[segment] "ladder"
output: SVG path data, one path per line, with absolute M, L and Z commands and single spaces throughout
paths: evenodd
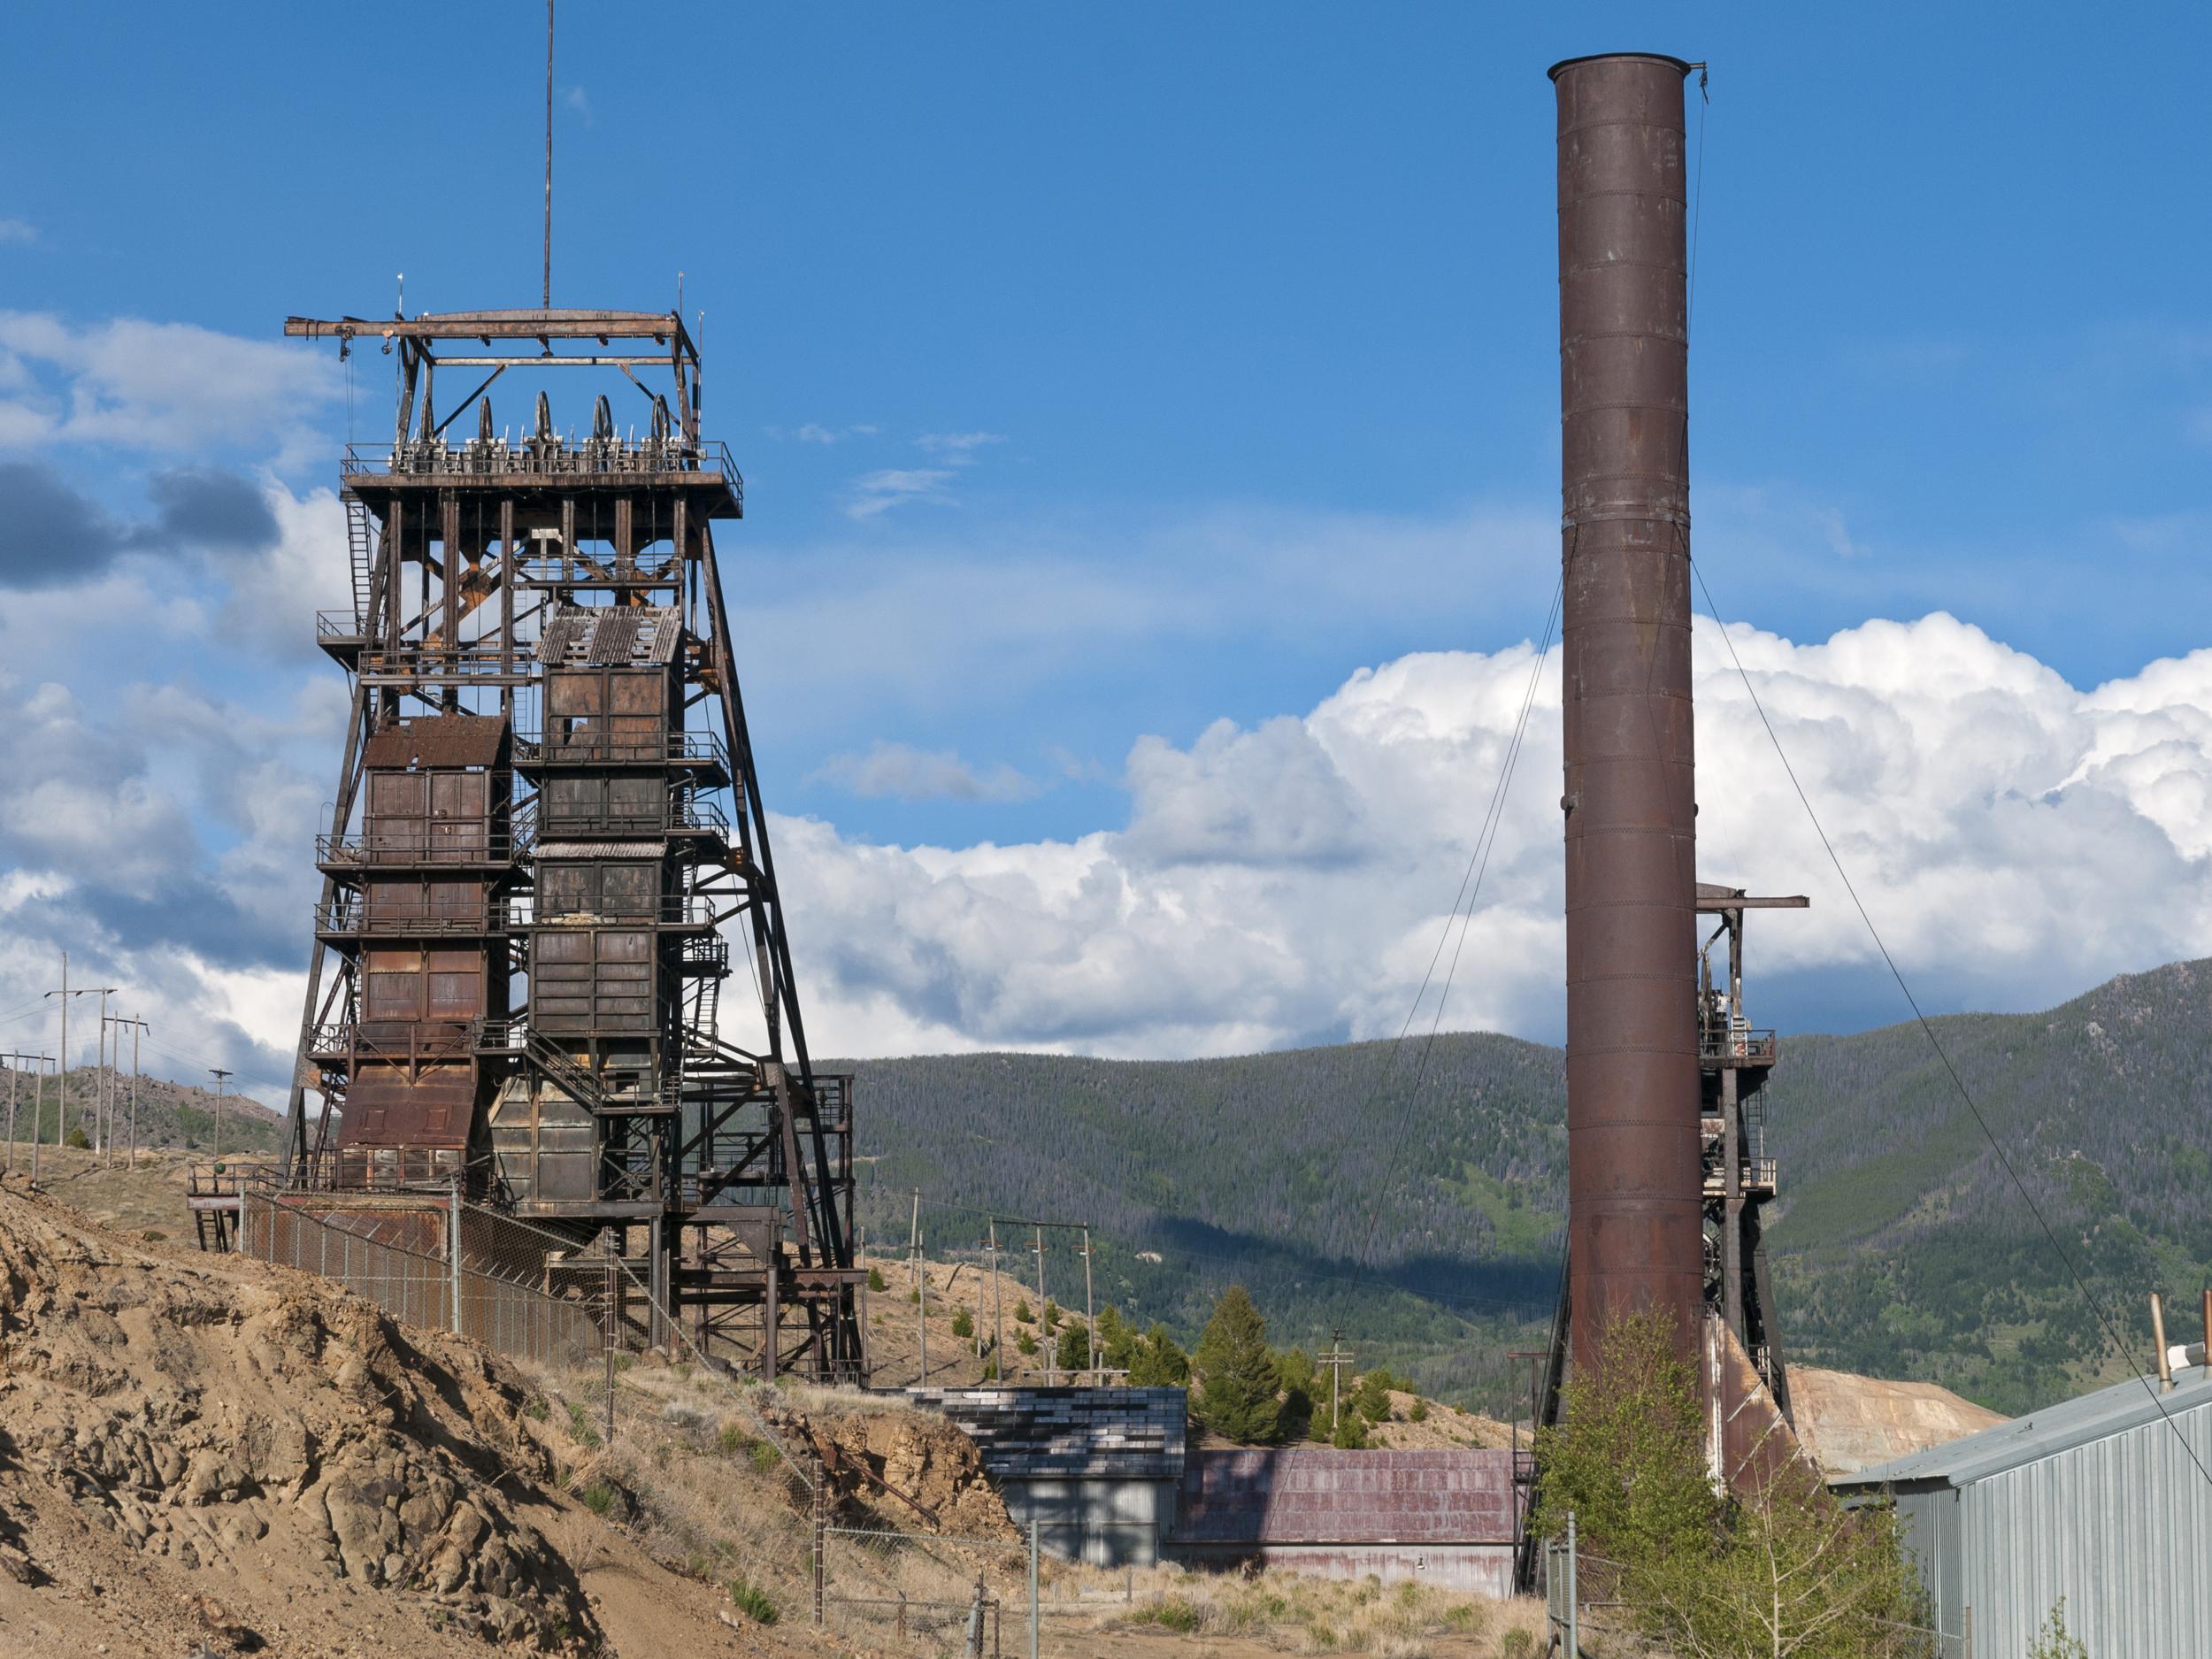
M 367 508 L 360 499 L 349 494 L 345 500 L 354 608 L 357 634 L 365 634 L 368 624 L 374 537 Z

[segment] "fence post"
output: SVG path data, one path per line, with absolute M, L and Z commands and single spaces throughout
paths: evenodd
M 1039 1538 L 1039 1523 L 1033 1514 L 1028 1528 L 1029 1651 L 1029 1659 L 1039 1659 L 1041 1632 Z
M 814 1624 L 818 1627 L 826 1623 L 826 1470 L 818 1457 L 814 1463 L 814 1479 L 812 1496 L 811 1568 Z
M 616 1415 L 615 1393 L 617 1385 L 616 1341 L 618 1326 L 617 1297 L 617 1262 L 612 1237 L 603 1231 L 603 1248 L 606 1252 L 605 1385 L 607 1393 L 604 1442 L 611 1449 L 614 1444 Z
M 1973 1638 L 1973 1611 L 1969 1604 L 1962 1609 L 1963 1659 L 1973 1659 L 1974 1646 Z
M 1577 1525 L 1575 1513 L 1571 1509 L 1567 1519 L 1566 1545 L 1566 1607 L 1569 1659 L 1579 1659 L 1578 1626 L 1578 1569 L 1577 1546 Z
M 462 1216 L 461 1178 L 457 1174 L 453 1179 L 450 1193 L 449 1233 L 449 1291 L 451 1304 L 450 1329 L 457 1336 L 463 1333 L 461 1258 L 460 1254 Z

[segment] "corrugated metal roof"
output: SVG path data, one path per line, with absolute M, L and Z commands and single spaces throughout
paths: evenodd
M 614 666 L 672 663 L 681 632 L 681 613 L 680 608 L 641 606 L 603 607 L 556 607 L 542 624 L 536 653 L 541 664 Z
M 2006 1471 L 2147 1425 L 2212 1407 L 2212 1372 L 2197 1368 L 2178 1373 L 2173 1392 L 2162 1393 L 2155 1379 L 2138 1379 L 2068 1401 L 1950 1442 L 1829 1482 L 1839 1492 L 1931 1482 L 1957 1486 Z
M 507 724 L 503 718 L 471 716 L 457 713 L 415 717 L 373 733 L 365 744 L 364 764 L 373 770 L 396 770 L 417 766 L 439 768 L 497 765 L 507 734 Z

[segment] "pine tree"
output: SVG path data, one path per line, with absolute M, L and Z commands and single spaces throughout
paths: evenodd
M 1101 1310 L 1097 1318 L 1097 1333 L 1099 1351 L 1104 1364 L 1116 1369 L 1126 1369 L 1139 1338 L 1138 1333 L 1121 1317 L 1117 1308 L 1110 1304 Z
M 1185 1386 L 1190 1378 L 1190 1360 L 1163 1324 L 1156 1322 L 1144 1337 L 1133 1344 L 1126 1363 L 1129 1386 L 1141 1387 Z
M 1265 1342 L 1265 1323 L 1242 1286 L 1232 1286 L 1220 1298 L 1193 1357 L 1193 1367 L 1202 1385 L 1193 1409 L 1201 1423 L 1217 1435 L 1242 1445 L 1271 1442 L 1278 1434 L 1279 1412 L 1276 1363 Z
M 1088 1370 L 1090 1363 L 1089 1335 L 1085 1326 L 1071 1318 L 1065 1321 L 1061 1326 L 1056 1349 L 1056 1365 L 1063 1372 L 1078 1372 Z

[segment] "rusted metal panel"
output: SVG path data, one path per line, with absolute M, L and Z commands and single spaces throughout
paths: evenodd
M 475 1106 L 475 1067 L 467 1064 L 426 1064 L 419 1065 L 363 1064 L 351 1083 L 341 1134 L 341 1147 L 364 1146 L 465 1149 L 469 1142 Z
M 1177 1542 L 1259 1546 L 1374 1544 L 1513 1545 L 1518 1534 L 1512 1451 L 1463 1448 L 1353 1452 L 1317 1447 L 1267 1450 L 1194 1450 L 1186 1456 L 1175 1533 Z
M 500 718 L 446 714 L 405 719 L 370 735 L 365 747 L 365 765 L 373 772 L 435 768 L 489 767 L 500 764 L 508 737 L 508 723 Z
M 1593 1363 L 1598 1331 L 1623 1313 L 1656 1306 L 1676 1317 L 1686 1354 L 1694 1349 L 1702 1299 L 1690 626 L 1683 79 L 1688 65 L 1671 58 L 1619 54 L 1556 65 L 1563 445 L 1563 637 L 1571 1346 L 1578 1364 Z
M 1732 1491 L 1765 1488 L 1789 1463 L 1800 1461 L 1809 1472 L 1814 1469 L 1777 1400 L 1739 1340 L 1723 1317 L 1706 1316 L 1705 1391 L 1717 1431 L 1713 1437 L 1720 1453 L 1720 1475 Z

